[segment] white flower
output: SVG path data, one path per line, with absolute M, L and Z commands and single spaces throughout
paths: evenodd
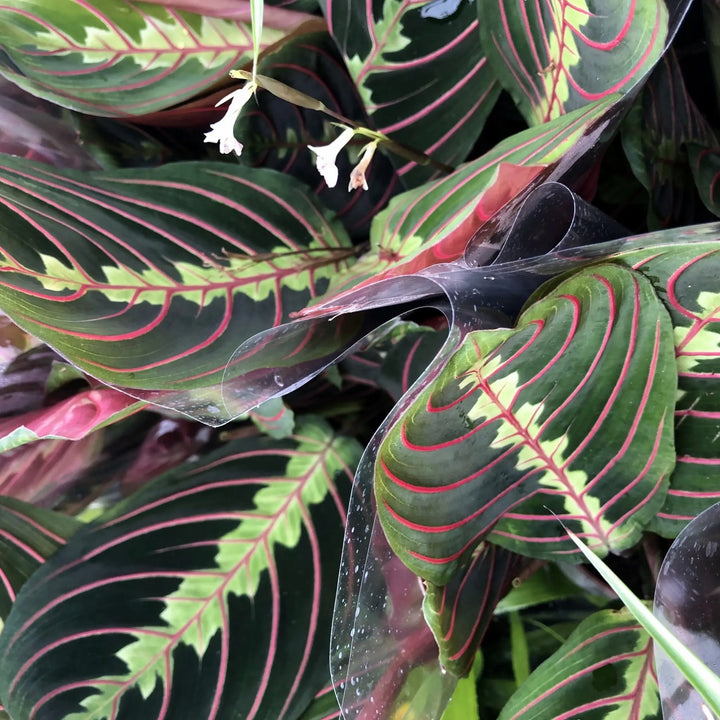
M 338 179 L 338 170 L 336 166 L 336 160 L 340 151 L 350 140 L 354 136 L 355 132 L 352 128 L 346 128 L 334 141 L 325 146 L 308 146 L 311 151 L 316 154 L 316 166 L 329 188 L 335 187 Z
M 366 145 L 360 160 L 351 173 L 348 187 L 348 191 L 362 187 L 367 192 L 368 186 L 365 174 L 376 149 L 378 142 L 376 140 Z
M 229 94 L 216 103 L 216 107 L 230 100 L 230 105 L 225 114 L 218 122 L 211 124 L 211 132 L 206 133 L 204 141 L 210 143 L 218 143 L 221 154 L 227 154 L 233 151 L 240 156 L 244 146 L 234 137 L 234 125 L 242 108 L 252 96 L 255 90 L 255 83 L 249 82 L 242 87 Z

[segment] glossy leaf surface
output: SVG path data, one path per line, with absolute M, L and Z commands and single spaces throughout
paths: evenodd
M 464 160 L 478 136 L 499 92 L 499 87 L 483 55 L 478 38 L 478 22 L 473 5 L 462 2 L 453 16 L 439 22 L 424 12 L 427 4 L 404 0 L 326 0 L 325 12 L 329 28 L 344 57 L 374 127 L 385 134 L 393 136 L 406 145 L 424 151 L 445 164 L 454 165 Z M 434 170 L 398 158 L 398 172 L 410 187 L 428 178 Z
M 282 442 L 254 439 L 236 442 L 201 460 L 168 473 L 74 537 L 66 548 L 35 574 L 12 612 L 1 636 L 0 696 L 12 716 L 55 720 L 59 717 L 160 719 L 174 717 L 231 718 L 296 717 L 327 681 L 327 627 L 345 513 L 337 485 L 348 484 L 360 451 L 355 441 L 335 436 L 321 421 L 306 421 L 291 440 Z
M 539 124 L 616 92 L 627 92 L 638 84 L 661 56 L 668 33 L 669 13 L 663 0 L 633 0 L 589 2 L 545 1 L 518 3 L 508 0 L 476 0 L 481 40 L 491 66 L 529 124 Z
M 80 440 L 44 439 L 28 443 L 12 449 L 5 449 L 0 456 L 0 494 L 45 507 L 52 507 L 54 502 L 76 484 L 100 458 L 103 450 L 103 433 L 92 433 Z
M 141 115 L 175 105 L 226 78 L 229 70 L 248 61 L 253 50 L 249 22 L 198 15 L 182 10 L 126 0 L 67 0 L 61 4 L 30 0 L 12 0 L 0 7 L 0 23 L 4 27 L 3 44 L 8 59 L 3 63 L 2 74 L 30 92 L 64 106 L 94 115 L 119 116 Z M 286 33 L 266 23 L 263 33 L 263 45 L 279 40 Z M 303 15 L 298 15 L 298 24 L 307 18 Z
M 85 371 L 140 398 L 169 405 L 212 423 L 223 419 L 220 398 L 210 390 L 191 392 L 220 382 L 228 359 L 242 340 L 281 322 L 325 288 L 330 277 L 347 264 L 352 253 L 343 227 L 332 219 L 297 181 L 274 172 L 223 164 L 174 164 L 155 169 L 96 174 L 53 171 L 39 165 L 5 157 L 2 162 L 3 177 L 0 183 L 0 221 L 5 229 L 0 244 L 0 305 L 18 324 L 44 340 Z
M 720 430 L 720 416 L 715 399 L 720 388 L 720 297 L 716 290 L 715 280 L 720 274 L 720 254 L 716 246 L 689 246 L 665 247 L 660 252 L 648 250 L 635 256 L 629 254 L 625 261 L 650 278 L 664 302 L 673 323 L 678 386 L 678 393 L 675 410 L 675 442 L 677 457 L 666 501 L 649 528 L 667 537 L 675 537 L 688 521 L 720 499 L 720 493 L 716 481 L 718 460 L 714 451 L 715 438 Z
M 674 460 L 671 420 L 676 388 L 671 324 L 647 279 L 620 267 L 600 265 L 572 276 L 528 308 L 519 316 L 515 329 L 471 332 L 441 374 L 423 391 L 381 444 L 375 474 L 378 512 L 393 549 L 414 572 L 438 585 L 446 584 L 490 530 L 494 541 L 527 555 L 545 557 L 576 552 L 572 544 L 559 529 L 554 513 L 582 536 L 598 554 L 630 548 L 663 502 Z
M 144 408 L 147 404 L 111 388 L 100 388 L 93 390 L 84 391 L 54 405 L 9 418 L 0 418 L 0 453 L 43 438 L 54 438 L 66 440 L 79 440 L 98 429 Z
M 625 720 L 661 720 L 662 716 L 653 666 L 652 640 L 627 610 L 616 611 L 604 610 L 592 615 L 582 622 L 558 651 L 544 662 L 512 697 L 500 715 L 499 720 L 598 720 L 615 717 Z
M 0 628 L 6 619 L 20 589 L 30 576 L 70 538 L 82 526 L 79 521 L 61 514 L 35 507 L 14 498 L 2 497 L 0 501 Z

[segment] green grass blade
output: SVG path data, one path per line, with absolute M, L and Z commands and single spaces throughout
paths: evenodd
M 253 60 L 252 73 L 254 82 L 257 69 L 257 64 L 261 46 L 261 40 L 263 24 L 263 16 L 264 0 L 251 0 L 251 19 L 253 47 Z
M 694 654 L 674 636 L 632 592 L 622 580 L 573 533 L 565 528 L 570 537 L 587 559 L 612 588 L 630 611 L 658 645 L 663 649 L 701 696 L 713 713 L 720 716 L 720 678 L 716 675 Z

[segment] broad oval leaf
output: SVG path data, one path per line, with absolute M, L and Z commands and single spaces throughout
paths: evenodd
M 482 52 L 478 36 L 478 21 L 471 3 L 463 2 L 455 15 L 442 22 L 423 16 L 423 4 L 409 0 L 326 0 L 325 12 L 329 28 L 344 57 L 374 127 L 385 134 L 396 135 L 403 144 L 424 151 L 445 164 L 452 165 L 462 162 L 472 148 L 499 93 L 499 88 Z M 406 161 L 398 161 L 398 172 L 409 186 L 415 185 L 433 175 L 433 168 Z
M 253 438 L 227 445 L 212 455 L 163 476 L 91 526 L 83 530 L 26 585 L 0 637 L 0 697 L 12 717 L 42 720 L 76 717 L 86 720 L 198 718 L 205 720 L 296 717 L 327 682 L 327 641 L 334 583 L 343 530 L 344 510 L 337 486 L 349 483 L 360 450 L 355 441 L 335 436 L 324 422 L 306 420 L 292 439 L 282 442 Z
M 75 519 L 52 511 L 39 508 L 11 497 L 0 497 L 0 629 L 7 617 L 21 587 L 43 563 L 57 551 L 83 524 Z
M 3 47 L 8 60 L 3 63 L 2 74 L 31 93 L 57 103 L 92 115 L 121 116 L 142 115 L 177 104 L 225 78 L 229 70 L 248 61 L 253 56 L 250 22 L 198 15 L 169 7 L 125 0 L 65 0 L 61 3 L 49 3 L 42 0 L 9 0 L 0 9 L 0 24 L 3 28 Z M 274 29 L 266 23 L 263 29 L 262 46 L 278 41 L 289 29 Z M 297 25 L 309 17 L 297 13 Z
M 604 610 L 593 614 L 581 623 L 558 651 L 541 664 L 511 698 L 497 720 L 605 720 L 612 718 L 627 720 L 662 720 L 655 675 L 653 671 L 652 640 L 627 609 L 618 611 Z
M 670 13 L 664 0 L 601 0 L 597 2 L 571 2 L 565 0 L 543 3 L 518 3 L 511 0 L 476 0 L 481 40 L 491 66 L 505 89 L 509 91 L 522 114 L 531 126 L 542 123 L 618 91 L 627 92 L 640 82 L 662 54 L 668 35 Z M 672 1 L 670 5 L 686 6 Z
M 653 283 L 656 292 L 663 301 L 673 323 L 678 387 L 675 411 L 675 445 L 677 456 L 666 500 L 648 528 L 667 537 L 675 537 L 687 522 L 720 499 L 720 491 L 717 486 L 717 469 L 720 465 L 716 449 L 716 439 L 720 430 L 720 413 L 717 406 L 717 397 L 720 390 L 720 294 L 717 290 L 717 279 L 720 275 L 720 252 L 715 242 L 701 245 L 680 245 L 652 248 L 635 253 L 628 253 L 623 262 L 633 266 Z M 715 237 L 720 236 L 716 226 L 709 225 L 708 229 L 715 227 Z M 671 232 L 665 235 L 670 238 L 679 234 Z
M 529 307 L 519 317 L 514 330 L 471 331 L 441 374 L 423 391 L 384 438 L 374 472 L 379 516 L 393 548 L 413 572 L 438 585 L 447 584 L 488 532 L 495 542 L 526 555 L 537 557 L 577 556 L 574 544 L 562 533 L 557 516 L 601 555 L 633 546 L 666 497 L 669 474 L 674 464 L 672 416 L 677 384 L 670 319 L 648 280 L 629 269 L 601 264 L 571 276 Z
M 348 263 L 354 252 L 342 226 L 327 213 L 300 182 L 275 172 L 220 163 L 179 163 L 159 168 L 89 174 L 55 171 L 35 163 L 4 157 L 0 185 L 0 274 L 0 307 L 22 327 L 48 343 L 83 370 L 142 399 L 174 407 L 213 424 L 226 419 L 219 393 L 206 388 L 220 383 L 228 359 L 243 340 L 284 321 L 327 287 L 330 278 Z

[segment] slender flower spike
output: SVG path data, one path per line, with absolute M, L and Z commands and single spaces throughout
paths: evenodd
M 240 156 L 244 146 L 234 137 L 234 126 L 242 108 L 252 96 L 256 88 L 255 82 L 248 82 L 242 87 L 229 94 L 216 103 L 216 107 L 230 100 L 230 105 L 225 114 L 218 122 L 211 124 L 211 131 L 205 134 L 205 142 L 212 143 L 218 142 L 220 153 L 227 154 L 233 151 Z
M 376 140 L 366 145 L 360 160 L 351 173 L 348 187 L 348 191 L 362 187 L 367 192 L 368 186 L 365 174 L 376 149 L 378 141 Z
M 336 165 L 336 160 L 340 151 L 350 140 L 354 136 L 355 132 L 352 128 L 346 128 L 334 141 L 325 146 L 307 146 L 316 156 L 316 167 L 330 189 L 335 187 L 337 183 L 339 171 Z

